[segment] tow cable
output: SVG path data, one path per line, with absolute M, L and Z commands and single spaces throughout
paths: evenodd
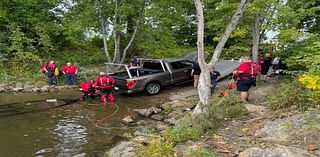
M 95 125 L 98 129 L 99 128 L 103 129 L 104 127 L 99 126 L 102 122 L 111 118 L 119 111 L 119 106 L 116 104 L 114 104 L 114 105 L 116 109 L 109 115 L 101 119 L 96 121 L 94 124 L 94 127 Z

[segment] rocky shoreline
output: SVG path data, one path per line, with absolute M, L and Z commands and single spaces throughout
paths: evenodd
M 65 90 L 73 90 L 78 89 L 78 86 L 76 85 L 67 85 L 59 86 L 37 85 L 33 85 L 30 83 L 26 83 L 16 82 L 18 83 L 10 84 L 6 84 L 4 83 L 0 84 L 0 93 L 32 93 L 32 92 L 36 93 L 40 93 L 55 92 Z

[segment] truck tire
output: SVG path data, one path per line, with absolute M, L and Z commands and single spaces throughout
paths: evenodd
M 159 83 L 155 82 L 152 82 L 148 84 L 147 85 L 145 88 L 145 90 L 146 94 L 151 95 L 155 95 L 159 93 L 161 89 L 161 85 Z

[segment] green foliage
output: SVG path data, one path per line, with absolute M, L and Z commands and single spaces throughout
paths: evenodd
M 139 150 L 138 157 L 170 157 L 174 155 L 174 151 L 173 146 L 174 148 L 174 142 L 172 141 L 165 135 L 164 137 L 158 136 L 153 137 L 149 145 L 145 146 L 141 145 Z
M 304 110 L 308 109 L 314 106 L 315 104 L 309 101 L 307 96 L 306 93 L 307 89 L 304 88 L 297 80 L 293 80 L 289 79 L 290 80 L 285 80 L 279 83 L 276 88 L 273 89 L 273 90 L 267 98 L 267 104 L 270 109 L 275 110 L 293 107 L 295 107 L 299 109 Z
M 201 136 L 201 135 L 203 132 L 202 128 L 198 125 L 192 126 L 188 125 L 186 122 L 182 122 L 182 123 L 175 127 L 171 128 L 167 131 L 168 136 L 172 141 L 179 142 L 184 142 L 190 140 L 194 140 Z

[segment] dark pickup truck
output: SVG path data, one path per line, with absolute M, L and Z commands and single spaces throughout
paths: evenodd
M 106 63 L 106 65 L 115 66 L 121 66 L 122 71 L 109 74 L 111 76 L 115 79 L 115 86 L 119 88 L 120 93 L 133 93 L 145 91 L 147 95 L 153 95 L 158 94 L 163 86 L 185 83 L 194 80 L 191 76 L 191 71 L 194 63 L 192 61 L 181 59 L 167 58 L 169 59 L 138 59 L 141 64 L 139 68 L 130 69 L 127 65 L 121 64 Z

